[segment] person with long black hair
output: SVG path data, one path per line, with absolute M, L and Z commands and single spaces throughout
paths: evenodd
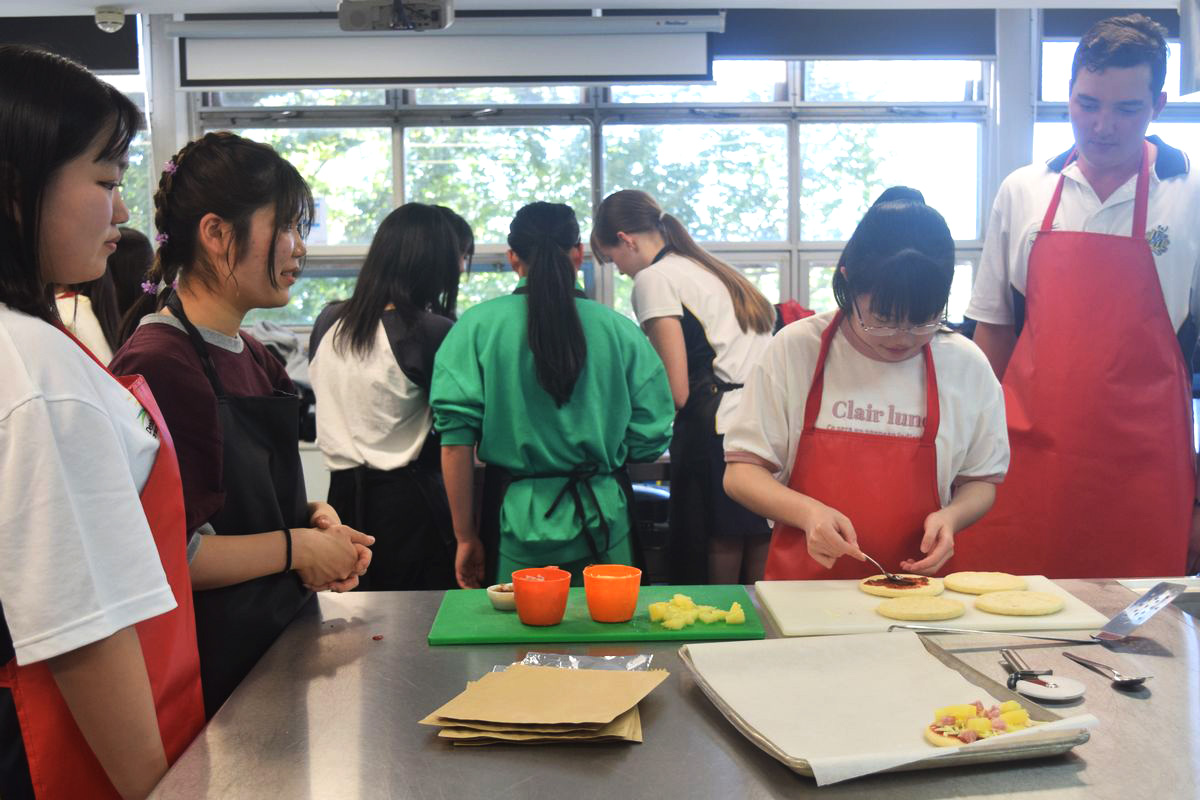
M 637 555 L 631 540 L 631 487 L 624 465 L 657 459 L 669 443 L 674 409 L 666 372 L 656 352 L 631 320 L 585 297 L 575 278 L 583 258 L 579 227 L 573 211 L 567 205 L 538 202 L 523 207 L 510 224 L 508 260 L 521 279 L 513 294 L 482 303 L 466 311 L 445 339 L 436 357 L 431 401 L 442 446 L 442 463 L 457 542 L 456 578 L 463 588 L 477 587 L 498 575 L 504 581 L 517 568 L 557 564 L 581 581 L 580 569 L 590 563 L 632 563 Z M 481 518 L 474 517 L 473 473 L 475 449 L 486 467 Z
M 454 588 L 454 540 L 440 467 L 440 450 L 433 429 L 429 395 L 435 355 L 452 324 L 467 235 L 457 232 L 449 209 L 410 202 L 392 211 L 376 232 L 350 299 L 327 306 L 316 319 L 310 340 L 310 375 L 316 399 L 317 440 L 332 475 L 328 499 L 346 525 L 375 536 L 371 571 L 360 578 L 359 590 L 426 590 Z

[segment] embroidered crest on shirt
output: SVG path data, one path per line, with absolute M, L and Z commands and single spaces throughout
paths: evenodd
M 1170 245 L 1170 241 L 1168 233 L 1168 226 L 1163 225 L 1159 225 L 1147 232 L 1146 237 L 1148 243 L 1152 251 L 1155 256 L 1161 256 L 1166 253 Z
M 157 428 L 152 418 L 146 410 L 139 403 L 137 415 L 139 421 L 142 425 L 147 433 L 156 439 L 159 438 Z

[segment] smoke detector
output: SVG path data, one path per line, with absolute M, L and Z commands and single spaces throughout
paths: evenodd
M 104 6 L 95 8 L 95 23 L 100 30 L 106 33 L 115 33 L 123 28 L 125 21 L 125 12 L 123 8 L 108 6 Z

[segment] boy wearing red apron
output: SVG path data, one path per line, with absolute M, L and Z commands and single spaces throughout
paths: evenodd
M 1009 479 L 999 492 L 996 507 L 961 551 L 955 566 L 1063 577 L 1175 576 L 1185 571 L 1196 490 L 1192 439 L 1190 354 L 1195 341 L 1194 282 L 1200 247 L 1190 234 L 1200 197 L 1200 181 L 1190 174 L 1187 158 L 1155 137 L 1143 138 L 1147 126 L 1164 105 L 1165 43 L 1157 24 L 1136 15 L 1099 22 L 1082 40 L 1073 65 L 1070 111 L 1077 147 L 1046 164 L 1025 167 L 1007 178 L 998 195 L 969 315 L 981 321 L 975 338 L 1003 380 L 1013 454 Z M 1113 42 L 1123 42 L 1123 60 L 1113 58 Z
M 726 489 L 736 500 L 776 521 L 766 568 L 766 580 L 866 577 L 877 571 L 859 558 L 864 551 L 891 568 L 934 575 L 953 554 L 956 535 L 988 510 L 1008 460 L 1001 392 L 982 354 L 970 342 L 941 325 L 954 265 L 953 243 L 942 217 L 915 198 L 875 204 L 848 243 L 834 287 L 840 310 L 797 321 L 779 332 L 747 383 L 746 405 L 737 413 L 726 440 Z

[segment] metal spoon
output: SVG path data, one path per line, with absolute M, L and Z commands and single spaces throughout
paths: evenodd
M 1111 679 L 1116 687 L 1123 689 L 1136 689 L 1152 676 L 1133 677 L 1127 676 L 1112 667 L 1063 651 L 1063 656 Z
M 875 566 L 888 580 L 907 585 L 914 585 L 918 582 L 911 578 L 894 574 L 886 570 L 879 562 L 860 550 L 863 556 Z

